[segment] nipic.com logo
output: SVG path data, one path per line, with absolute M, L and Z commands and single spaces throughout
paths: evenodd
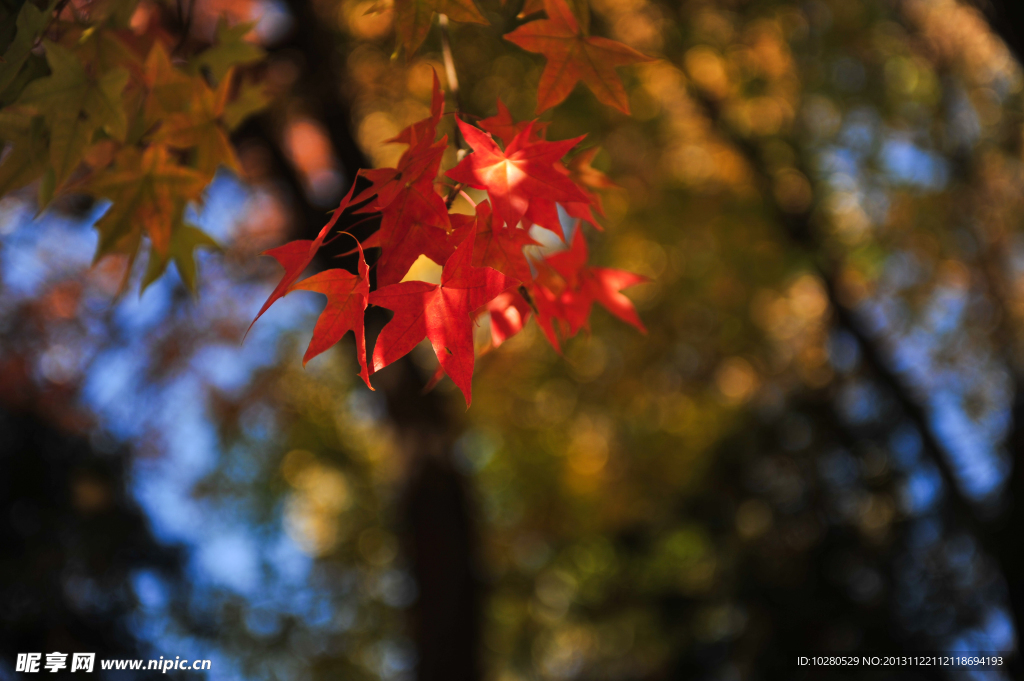
M 51 653 L 21 653 L 17 654 L 15 671 L 23 673 L 54 673 L 67 671 L 91 673 L 95 670 L 96 653 L 71 653 L 53 652 Z M 182 659 L 176 655 L 174 659 L 161 657 L 157 659 L 101 659 L 99 665 L 101 670 L 150 670 L 165 673 L 171 670 L 198 671 L 211 669 L 211 660 L 194 660 Z
M 36 673 L 40 671 L 40 666 L 47 672 L 55 673 L 68 667 L 68 654 L 56 652 L 46 654 L 44 664 L 42 660 L 42 653 L 18 653 L 16 661 L 16 672 Z M 89 673 L 93 672 L 96 653 L 72 653 L 71 658 L 71 672 L 82 671 Z

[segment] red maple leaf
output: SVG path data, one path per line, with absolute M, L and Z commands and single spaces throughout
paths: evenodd
M 417 140 L 414 126 L 405 129 L 411 133 L 403 136 L 410 140 L 410 147 L 401 155 L 397 168 L 361 169 L 358 174 L 371 182 L 371 186 L 363 190 L 356 198 L 356 203 L 372 196 L 370 203 L 359 209 L 359 213 L 382 211 L 397 199 L 401 193 L 416 184 L 425 184 L 432 188 L 444 152 L 447 146 L 447 136 L 438 142 Z
M 383 286 L 399 282 L 419 256 L 424 254 L 437 262 L 443 262 L 446 255 L 445 244 L 450 225 L 447 206 L 434 189 L 434 183 L 447 143 L 446 137 L 433 144 L 417 144 L 409 148 L 400 159 L 398 167 L 364 171 L 360 173 L 372 181 L 372 186 L 360 194 L 360 198 L 374 192 L 377 197 L 359 212 L 382 211 L 382 220 L 377 243 L 382 247 L 382 253 L 376 264 L 378 285 Z
M 510 290 L 501 294 L 488 303 L 479 318 L 486 314 L 490 316 L 491 344 L 481 349 L 478 356 L 482 356 L 492 349 L 498 348 L 507 340 L 521 331 L 528 319 L 531 310 L 528 304 L 519 293 Z M 423 389 L 424 393 L 431 391 L 445 375 L 443 367 L 439 365 L 434 373 Z
M 585 35 L 565 0 L 544 0 L 544 7 L 549 19 L 526 23 L 504 37 L 527 51 L 543 54 L 547 60 L 538 88 L 537 114 L 557 105 L 567 97 L 578 82 L 582 81 L 593 91 L 598 100 L 628 115 L 630 111 L 626 92 L 615 68 L 652 59 L 623 44 L 606 38 Z
M 471 232 L 467 238 L 445 262 L 440 285 L 419 281 L 407 281 L 384 287 L 370 294 L 369 302 L 394 311 L 395 315 L 378 336 L 373 355 L 373 371 L 378 371 L 408 353 L 425 337 L 429 339 L 441 366 L 463 393 L 468 406 L 471 402 L 471 393 L 474 358 L 472 314 L 498 295 L 516 284 L 514 280 L 489 267 L 474 267 L 471 263 L 475 235 Z
M 486 308 L 490 316 L 491 326 L 491 343 L 494 348 L 500 347 L 501 344 L 523 329 L 531 313 L 531 308 L 521 294 L 515 291 L 506 291 L 495 298 L 487 304 Z
M 539 244 L 529 236 L 528 230 L 501 225 L 492 219 L 489 203 L 485 202 L 478 206 L 473 260 L 475 265 L 490 267 L 522 282 L 527 282 L 532 278 L 530 268 L 523 251 L 524 247 Z
M 561 309 L 555 313 L 568 323 L 571 336 L 587 325 L 593 302 L 598 302 L 614 315 L 645 333 L 646 329 L 640 319 L 632 302 L 620 292 L 622 289 L 649 281 L 644 276 L 617 269 L 593 267 L 587 265 L 588 253 L 586 243 L 581 231 L 577 228 L 569 249 L 549 256 L 545 263 L 564 279 L 565 285 L 558 298 Z
M 536 311 L 537 322 L 549 342 L 556 351 L 561 353 L 560 336 L 569 335 L 564 320 L 566 313 L 560 297 L 555 293 L 547 282 L 559 279 L 550 274 L 550 268 L 543 262 L 538 264 L 538 276 L 534 283 L 529 288 L 529 292 Z
M 560 162 L 554 164 L 555 169 L 567 176 L 589 197 L 590 203 L 563 201 L 563 207 L 569 216 L 587 221 L 599 230 L 604 230 L 597 221 L 591 208 L 592 203 L 598 215 L 605 216 L 600 196 L 593 190 L 617 188 L 605 174 L 590 165 L 601 149 L 597 146 L 578 152 L 571 158 L 567 167 Z M 529 121 L 515 122 L 500 97 L 497 102 L 498 114 L 479 121 L 479 126 L 506 145 L 529 125 Z M 530 202 L 523 219 L 525 228 L 536 224 L 555 233 L 564 241 L 564 234 L 555 202 L 538 198 Z M 534 139 L 542 139 L 548 122 L 534 121 Z
M 599 151 L 599 147 L 592 147 L 578 153 L 570 159 L 568 167 L 559 162 L 555 164 L 555 168 L 571 179 L 589 198 L 589 202 L 561 202 L 566 213 L 571 217 L 586 221 L 602 232 L 604 230 L 594 215 L 592 206 L 596 208 L 597 214 L 605 216 L 600 196 L 593 190 L 614 188 L 618 187 L 604 173 L 593 168 L 590 164 Z M 529 207 L 523 218 L 524 226 L 538 225 L 553 232 L 565 241 L 564 233 L 555 202 L 542 199 L 536 199 L 530 203 Z
M 564 243 L 565 239 L 564 232 L 555 201 L 543 199 L 535 199 L 530 204 L 523 218 L 524 227 L 528 228 L 534 225 L 539 226 L 554 232 Z M 578 205 L 578 202 L 565 202 L 564 205 Z
M 612 189 L 619 187 L 602 172 L 592 167 L 591 163 L 601 149 L 595 146 L 580 152 L 571 158 L 566 170 L 570 177 L 588 196 L 591 200 L 589 204 L 575 203 L 565 203 L 564 207 L 567 213 L 571 216 L 588 222 L 599 230 L 603 230 L 593 214 L 592 206 L 600 216 L 605 215 L 601 198 L 594 190 Z
M 389 143 L 403 143 L 414 147 L 418 143 L 432 143 L 436 135 L 436 129 L 444 110 L 444 96 L 436 70 L 432 70 L 433 79 L 432 90 L 431 115 L 406 127 L 393 138 L 385 141 Z
M 286 269 L 282 278 L 259 311 L 247 330 L 246 335 L 260 317 L 272 304 L 285 295 L 293 284 L 312 261 L 327 235 L 334 226 L 346 208 L 351 204 L 355 184 L 354 182 L 348 193 L 341 201 L 338 208 L 334 211 L 330 219 L 314 240 L 296 240 L 262 253 L 275 259 Z
M 458 119 L 459 130 L 475 152 L 468 155 L 447 175 L 456 181 L 478 189 L 486 189 L 493 203 L 495 214 L 510 226 L 515 227 L 527 211 L 531 202 L 538 199 L 553 201 L 588 202 L 589 198 L 569 179 L 555 168 L 555 164 L 584 137 L 556 142 L 537 140 L 532 137 L 533 124 L 529 125 L 512 139 L 505 151 L 500 150 L 490 135 Z
M 357 212 L 382 212 L 381 228 L 364 243 L 364 247 L 382 247 L 382 253 L 376 264 L 378 287 L 398 282 L 421 254 L 441 263 L 447 256 L 445 241 L 450 227 L 447 206 L 433 188 L 447 143 L 446 136 L 435 143 L 436 129 L 443 112 L 444 96 L 435 70 L 433 74 L 433 86 L 431 115 L 407 127 L 387 142 L 408 144 L 409 148 L 403 153 L 396 168 L 361 170 L 359 174 L 371 182 L 371 186 L 363 190 L 354 200 L 360 201 L 372 196 L 372 200 Z
M 327 298 L 327 305 L 317 320 L 311 340 L 303 358 L 303 365 L 335 344 L 349 331 L 353 332 L 356 344 L 357 358 L 360 368 L 359 375 L 371 389 L 366 359 L 364 316 L 369 296 L 369 272 L 361 247 L 359 247 L 358 275 L 339 268 L 326 270 L 294 284 L 288 290 L 305 290 L 324 294 Z
M 530 121 L 515 122 L 500 97 L 497 102 L 498 113 L 494 116 L 480 120 L 479 125 L 482 129 L 501 140 L 507 148 L 514 137 L 531 125 Z M 529 204 L 522 220 L 526 229 L 535 224 L 552 231 L 565 241 L 555 202 L 537 198 Z M 532 135 L 534 140 L 541 140 L 549 122 L 533 121 Z M 572 179 L 572 174 L 559 162 L 555 162 L 554 167 Z M 568 201 L 567 205 L 580 205 Z
M 515 122 L 508 109 L 499 97 L 497 104 L 497 115 L 482 119 L 478 123 L 481 128 L 500 140 L 507 147 L 516 136 L 530 125 L 530 121 Z M 533 121 L 533 133 L 535 139 L 542 139 L 550 121 Z
M 449 236 L 449 243 L 457 244 L 463 241 L 472 229 L 474 236 L 474 243 L 472 265 L 480 267 L 490 267 L 521 282 L 529 282 L 532 278 L 530 267 L 522 248 L 531 245 L 539 245 L 529 235 L 528 230 L 508 227 L 499 221 L 493 220 L 492 212 L 489 202 L 485 201 L 477 205 L 475 215 L 452 215 L 453 231 Z

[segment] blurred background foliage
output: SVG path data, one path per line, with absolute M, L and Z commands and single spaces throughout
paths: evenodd
M 445 79 L 436 27 L 415 59 L 393 59 L 391 8 L 376 0 L 202 0 L 166 5 L 146 0 L 136 9 L 197 46 L 212 42 L 218 17 L 258 22 L 251 36 L 269 55 L 255 68 L 273 104 L 233 136 L 244 176 L 219 175 L 191 219 L 225 246 L 199 255 L 199 297 L 170 274 L 138 296 L 116 297 L 121 274 L 115 258 L 90 269 L 94 223 L 106 207 L 67 200 L 35 218 L 31 190 L 0 200 L 0 458 L 0 572 L 0 678 L 12 678 L 15 652 L 62 650 L 213 658 L 211 678 L 556 681 L 566 679 L 1023 678 L 1017 635 L 1024 613 L 1024 467 L 1022 165 L 1022 74 L 1013 37 L 1024 33 L 1011 3 L 974 7 L 952 0 L 593 0 L 591 29 L 660 58 L 625 72 L 633 117 L 603 107 L 582 87 L 550 116 L 550 139 L 585 134 L 603 149 L 595 163 L 620 186 L 605 193 L 606 231 L 589 233 L 596 262 L 647 274 L 653 283 L 629 290 L 650 332 L 644 337 L 603 313 L 558 356 L 533 326 L 478 362 L 473 408 L 465 413 L 447 380 L 425 399 L 409 389 L 435 370 L 429 349 L 380 376 L 376 394 L 357 384 L 350 346 L 300 367 L 319 299 L 302 293 L 268 313 L 240 348 L 237 342 L 276 274 L 258 252 L 317 230 L 359 167 L 393 165 L 403 148 L 382 142 L 428 112 L 432 67 Z M 458 107 L 468 116 L 492 116 L 499 96 L 517 119 L 530 118 L 543 61 L 501 40 L 520 8 L 480 2 L 492 26 L 452 24 Z M 797 669 L 797 654 L 999 650 L 1011 664 L 1000 672 Z

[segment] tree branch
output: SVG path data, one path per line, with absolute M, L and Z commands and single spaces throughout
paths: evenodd
M 835 312 L 837 324 L 855 337 L 865 362 L 874 376 L 884 388 L 894 396 L 907 418 L 912 422 L 922 438 L 923 448 L 940 473 L 952 509 L 963 521 L 987 551 L 994 556 L 997 551 L 989 531 L 979 520 L 974 506 L 964 495 L 945 447 L 941 444 L 930 425 L 927 411 L 914 397 L 914 390 L 891 368 L 891 361 L 880 345 L 879 340 L 867 333 L 854 310 L 845 305 L 839 293 L 836 278 L 837 264 L 823 257 L 822 248 L 813 226 L 809 210 L 793 213 L 784 211 L 772 197 L 770 174 L 762 160 L 760 150 L 748 140 L 735 134 L 725 123 L 718 103 L 695 91 L 693 96 L 722 135 L 728 139 L 742 154 L 755 174 L 762 195 L 770 205 L 776 223 L 782 225 L 785 236 L 814 263 L 818 275 L 824 283 L 830 305 Z

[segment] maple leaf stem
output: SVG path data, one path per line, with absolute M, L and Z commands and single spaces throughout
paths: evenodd
M 340 237 L 343 235 L 347 235 L 354 240 L 357 246 L 362 246 L 358 238 L 348 231 L 339 231 L 335 237 L 335 238 Z
M 535 303 L 533 299 L 525 285 L 519 285 L 518 291 L 530 307 L 535 315 L 538 315 L 539 313 Z
M 446 208 L 450 210 L 454 202 L 465 185 L 461 183 L 458 183 L 450 189 L 448 196 L 445 202 Z

